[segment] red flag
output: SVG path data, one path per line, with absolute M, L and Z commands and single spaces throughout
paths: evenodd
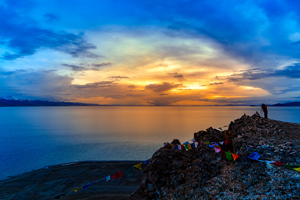
M 221 156 L 226 159 L 226 152 L 223 150 L 221 150 Z
M 280 167 L 285 163 L 280 162 L 282 161 L 277 161 L 273 163 L 270 164 L 272 164 Z
M 119 172 L 115 174 L 111 175 L 110 174 L 111 178 L 112 178 L 116 180 L 119 178 L 121 178 L 123 173 L 122 171 Z
M 185 150 L 185 146 L 183 145 L 181 145 L 181 150 Z
M 111 174 L 111 178 L 112 178 L 116 180 L 118 179 L 118 174 L 117 173 L 112 175 Z
M 225 145 L 227 145 L 230 141 L 231 140 L 225 140 Z
M 120 172 L 119 172 L 115 174 L 111 175 L 111 179 L 112 178 L 116 180 L 119 178 L 121 178 L 123 173 L 121 170 Z
M 121 179 L 123 172 L 122 171 L 121 171 L 117 173 L 119 179 L 120 177 Z

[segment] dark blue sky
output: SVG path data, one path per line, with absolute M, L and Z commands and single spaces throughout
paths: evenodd
M 215 0 L 199 1 L 184 0 L 180 1 L 132 0 L 117 1 L 77 0 L 47 0 L 43 1 L 27 0 L 5 0 L 0 2 L 0 93 L 0 97 L 12 97 L 22 99 L 39 99 L 88 102 L 105 104 L 138 105 L 198 105 L 235 103 L 240 104 L 274 103 L 299 100 L 300 78 L 299 60 L 300 52 L 300 2 L 284 0 L 232 1 L 219 1 Z

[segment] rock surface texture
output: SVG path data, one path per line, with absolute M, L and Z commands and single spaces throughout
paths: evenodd
M 205 131 L 200 131 L 194 134 L 195 141 L 202 141 L 198 147 L 187 151 L 170 149 L 163 147 L 154 153 L 149 164 L 144 171 L 142 181 L 138 189 L 131 197 L 132 200 L 149 199 L 300 199 L 300 172 L 277 166 L 263 162 L 256 161 L 246 158 L 255 151 L 261 156 L 258 160 L 271 161 L 280 161 L 285 164 L 296 165 L 300 165 L 300 124 L 290 123 L 262 118 L 257 113 L 252 116 L 244 115 L 240 118 L 230 123 L 228 130 L 220 131 L 216 129 L 210 128 Z M 221 157 L 221 153 L 216 153 L 213 148 L 208 147 L 203 141 L 217 142 L 230 140 L 229 144 L 221 146 L 222 150 L 233 153 L 238 154 L 239 158 L 235 162 L 229 161 Z M 176 142 L 172 144 L 178 144 L 179 141 Z

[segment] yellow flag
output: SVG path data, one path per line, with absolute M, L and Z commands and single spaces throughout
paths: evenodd
M 74 189 L 75 193 L 76 192 L 79 190 L 83 188 L 81 187 Z
M 295 168 L 293 169 L 299 172 L 300 172 L 300 167 L 299 168 Z
M 188 146 L 188 150 L 192 149 L 190 143 L 188 143 L 187 146 Z
M 133 166 L 137 168 L 140 170 L 142 170 L 142 166 L 141 168 L 142 163 L 142 162 L 136 165 Z

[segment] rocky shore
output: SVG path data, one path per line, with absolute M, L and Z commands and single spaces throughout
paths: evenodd
M 91 162 L 80 162 L 63 164 L 50 166 L 12 177 L 8 179 L 0 181 L 0 200 L 46 200 L 50 199 L 79 200 L 93 199 L 112 200 L 122 200 L 129 199 L 130 195 L 137 189 L 140 183 L 143 171 L 136 169 L 129 177 L 125 172 L 120 180 L 100 181 L 90 186 L 86 189 L 82 189 L 75 192 L 71 192 L 65 196 L 60 197 L 58 196 L 67 192 L 96 180 L 128 168 L 138 163 L 138 161 L 120 161 L 96 162 L 89 161 Z
M 88 187 L 61 197 L 60 199 L 130 199 L 134 200 L 163 199 L 289 199 L 300 199 L 300 172 L 286 168 L 281 164 L 292 165 L 300 165 L 300 124 L 290 123 L 261 118 L 257 113 L 252 116 L 244 115 L 230 123 L 226 131 L 211 128 L 194 133 L 193 141 L 198 141 L 197 145 L 183 146 L 179 140 L 174 140 L 154 153 L 147 166 L 143 165 L 144 171 L 137 170 L 131 175 L 124 174 L 120 179 L 108 181 L 100 181 Z M 83 162 L 64 164 L 52 166 L 26 173 L 0 181 L 0 199 L 12 199 L 16 200 L 33 199 L 55 199 L 59 195 L 112 174 L 129 168 L 138 163 L 137 161 L 125 161 L 121 162 Z M 234 161 L 230 161 L 222 157 L 222 152 L 217 153 L 212 145 L 218 144 L 222 150 L 240 156 Z M 261 156 L 258 160 L 249 159 L 248 156 L 255 152 Z
M 200 131 L 194 134 L 194 141 L 202 141 L 196 148 L 185 150 L 176 150 L 164 147 L 155 152 L 143 174 L 143 178 L 141 184 L 138 189 L 131 197 L 132 200 L 149 199 L 300 199 L 300 172 L 290 169 L 285 168 L 282 164 L 291 165 L 300 165 L 300 124 L 290 123 L 262 118 L 257 113 L 252 116 L 243 115 L 241 118 L 230 123 L 228 130 L 222 131 L 216 129 L 210 128 L 205 131 Z M 235 162 L 224 159 L 221 155 L 221 153 L 217 153 L 203 141 L 215 142 L 228 141 L 226 146 L 219 143 L 222 150 L 239 155 L 239 157 Z M 255 152 L 260 155 L 259 161 L 253 160 L 247 157 Z M 174 140 L 171 144 L 176 145 L 180 144 L 179 140 Z

